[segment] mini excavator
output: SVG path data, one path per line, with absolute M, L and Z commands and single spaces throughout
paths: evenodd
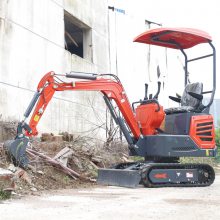
M 20 165 L 25 166 L 28 162 L 25 153 L 26 148 L 29 142 L 29 137 L 38 135 L 37 126 L 40 120 L 55 92 L 59 92 L 68 90 L 75 91 L 98 91 L 102 93 L 105 102 L 115 122 L 120 128 L 128 144 L 130 155 L 145 157 L 144 161 L 118 164 L 110 168 L 98 170 L 98 183 L 103 184 L 130 187 L 135 187 L 139 184 L 149 187 L 190 186 L 208 186 L 212 184 L 215 178 L 215 173 L 213 168 L 207 164 L 197 164 L 195 163 L 183 164 L 179 162 L 180 157 L 215 157 L 217 149 L 215 142 L 215 133 L 214 129 L 213 116 L 209 114 L 209 110 L 214 98 L 216 85 L 216 55 L 215 48 L 212 43 L 212 38 L 205 32 L 196 29 L 182 28 L 158 28 L 149 30 L 136 37 L 133 42 L 149 44 L 178 50 L 182 53 L 185 61 L 185 88 L 182 97 L 169 97 L 174 101 L 180 103 L 179 107 L 165 109 L 159 104 L 158 99 L 161 83 L 158 81 L 158 90 L 155 95 L 148 96 L 148 87 L 145 83 L 145 94 L 144 99 L 130 104 L 122 84 L 117 76 L 110 74 L 100 74 L 76 72 L 72 72 L 65 74 L 57 74 L 53 72 L 47 73 L 40 81 L 38 85 L 37 90 L 24 115 L 24 119 L 18 124 L 17 135 L 15 139 L 8 144 L 8 147 L 17 161 L 20 154 Z M 208 58 L 212 58 L 212 88 L 208 91 L 203 91 L 203 84 L 199 82 L 188 83 L 188 66 L 191 62 L 195 62 Z M 206 54 L 192 59 L 188 59 L 186 50 L 203 43 L 210 45 L 210 54 Z M 209 101 L 206 105 L 202 103 L 204 94 L 209 94 Z M 77 81 L 66 81 L 62 78 L 75 79 L 81 79 Z M 121 114 L 117 114 L 114 105 L 116 104 Z M 29 123 L 25 122 L 32 112 Z M 163 130 L 161 127 L 162 121 L 164 124 Z

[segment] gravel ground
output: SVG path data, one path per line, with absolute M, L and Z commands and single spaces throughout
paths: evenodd
M 31 220 L 45 219 L 49 220 L 64 219 L 91 219 L 99 220 L 130 219 L 164 219 L 173 219 L 208 220 L 220 219 L 220 175 L 217 175 L 214 183 L 211 187 L 197 188 L 167 188 L 149 189 L 141 187 L 135 189 L 131 189 L 119 187 L 97 187 L 89 189 L 72 189 L 57 191 L 51 191 L 39 196 L 29 196 L 18 199 L 6 201 L 0 203 L 0 219 L 3 220 Z

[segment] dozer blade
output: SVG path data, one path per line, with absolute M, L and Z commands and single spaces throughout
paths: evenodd
M 97 182 L 98 184 L 114 186 L 119 186 L 133 188 L 137 187 L 139 185 L 141 178 L 141 176 L 138 170 L 134 170 L 118 169 L 99 169 L 98 171 L 98 175 Z

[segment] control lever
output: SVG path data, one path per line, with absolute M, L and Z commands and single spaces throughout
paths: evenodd
M 158 96 L 160 92 L 161 83 L 162 82 L 158 81 L 158 88 L 157 92 L 153 98 L 154 99 L 158 99 Z
M 145 101 L 148 100 L 148 85 L 149 84 L 145 83 L 145 95 L 144 99 Z

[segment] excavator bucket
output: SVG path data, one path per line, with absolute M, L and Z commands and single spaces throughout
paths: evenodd
M 26 137 L 22 138 L 21 138 L 13 140 L 9 140 L 4 143 L 4 145 L 7 150 L 12 157 L 12 159 L 15 165 L 18 166 L 25 168 L 28 165 L 29 161 L 26 154 L 26 149 L 29 143 L 29 139 Z
M 100 169 L 99 168 L 98 173 L 97 183 L 103 185 L 117 186 L 133 188 L 137 187 L 139 185 L 141 178 L 140 172 L 137 170 L 118 169 Z

